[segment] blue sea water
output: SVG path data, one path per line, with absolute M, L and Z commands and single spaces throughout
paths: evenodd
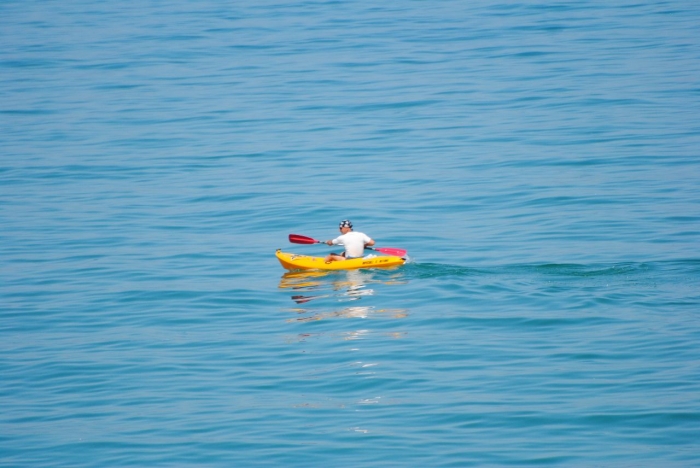
M 700 466 L 700 21 L 700 3 L 688 0 L 514 2 L 437 0 L 396 2 L 263 0 L 254 2 L 174 1 L 117 2 L 5 0 L 0 5 L 0 466 L 195 466 Z M 337 222 L 347 218 L 382 245 L 409 249 L 410 263 L 398 269 L 337 272 L 285 272 L 274 257 L 275 249 L 324 256 L 327 246 L 288 244 L 290 232 L 325 239 L 337 236 Z

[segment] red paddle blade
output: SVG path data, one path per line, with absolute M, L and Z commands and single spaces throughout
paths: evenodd
M 393 248 L 373 248 L 373 250 L 389 255 L 394 256 L 403 257 L 406 255 L 407 251 L 403 249 Z
M 305 236 L 294 234 L 290 234 L 289 236 L 289 240 L 291 243 L 302 244 L 311 244 L 320 243 L 320 241 L 318 241 L 312 238 Z

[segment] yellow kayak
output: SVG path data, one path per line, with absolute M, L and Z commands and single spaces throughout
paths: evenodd
M 398 266 L 404 264 L 406 260 L 404 258 L 395 256 L 376 256 L 338 261 L 326 263 L 324 257 L 315 257 L 304 255 L 282 252 L 279 248 L 276 252 L 276 256 L 284 268 L 291 270 L 344 270 L 366 268 L 382 268 Z

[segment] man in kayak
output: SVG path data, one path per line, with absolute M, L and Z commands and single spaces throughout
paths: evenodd
M 365 234 L 361 232 L 354 232 L 352 224 L 349 220 L 344 220 L 340 222 L 339 228 L 342 234 L 336 238 L 325 242 L 328 246 L 335 245 L 344 245 L 345 251 L 341 254 L 330 253 L 325 259 L 326 263 L 334 261 L 340 261 L 355 258 L 363 257 L 365 247 L 374 245 L 375 241 Z

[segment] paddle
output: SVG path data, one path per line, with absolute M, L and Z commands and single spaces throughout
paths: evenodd
M 289 234 L 289 241 L 293 243 L 302 244 L 309 244 L 324 243 L 324 242 L 305 236 L 294 234 Z M 384 253 L 389 255 L 402 257 L 406 255 L 407 251 L 403 249 L 393 248 L 380 248 L 366 247 L 364 248 Z

